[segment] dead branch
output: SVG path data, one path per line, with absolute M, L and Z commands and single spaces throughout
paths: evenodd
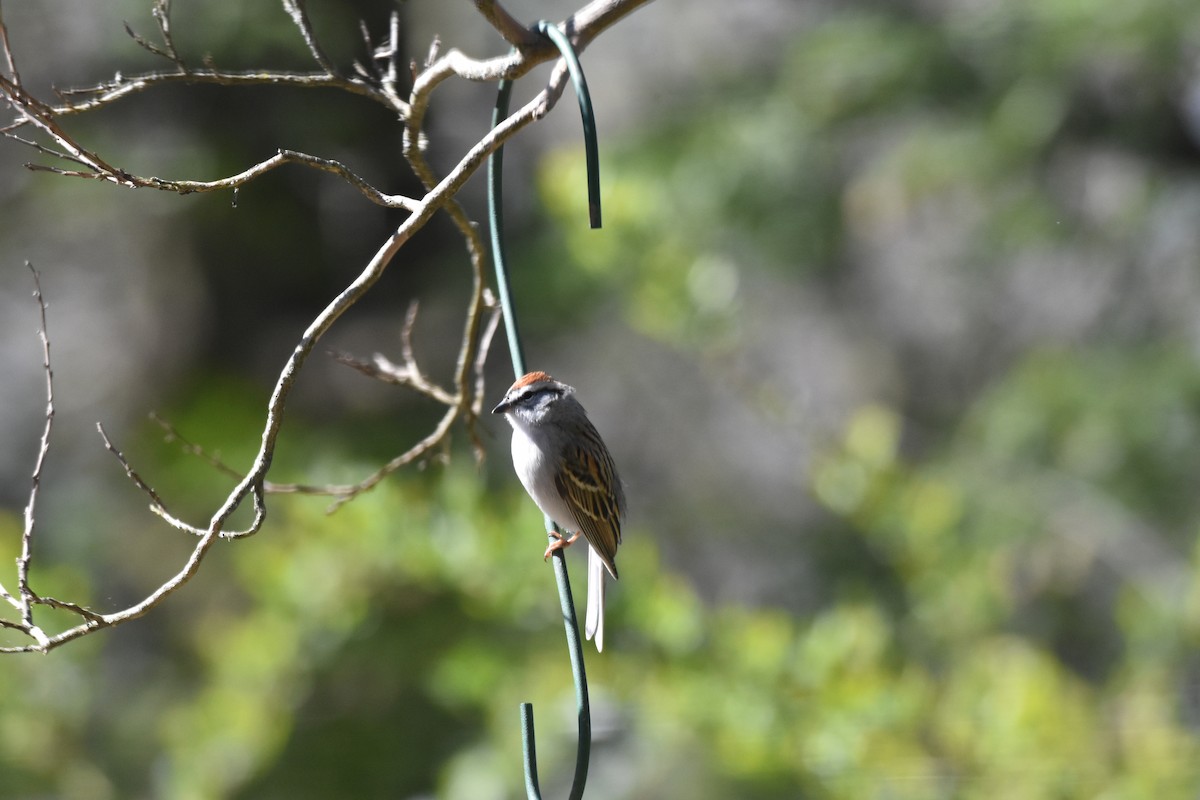
M 32 617 L 33 593 L 29 585 L 29 571 L 32 559 L 31 546 L 33 539 L 36 516 L 36 508 L 44 465 L 49 449 L 55 414 L 53 375 L 50 356 L 50 343 L 47 330 L 46 306 L 40 283 L 40 276 L 31 264 L 26 263 L 33 276 L 35 287 L 34 295 L 39 307 L 39 338 L 42 346 L 43 366 L 45 377 L 47 401 L 44 426 L 31 479 L 31 488 L 28 502 L 25 508 L 21 555 L 17 559 L 18 577 L 18 588 L 21 598 L 21 608 L 22 624 L 27 625 L 37 639 L 37 634 Z
M 495 0 L 475 0 L 475 5 L 478 10 L 507 42 L 516 47 L 530 47 L 540 44 L 540 37 L 531 29 L 521 25 L 514 17 Z
M 16 629 L 28 634 L 40 647 L 48 644 L 48 637 L 33 621 L 33 607 L 38 598 L 30 586 L 29 573 L 32 560 L 32 547 L 36 518 L 36 509 L 45 461 L 49 450 L 55 412 L 54 403 L 53 375 L 50 356 L 50 344 L 47 331 L 46 306 L 40 283 L 40 276 L 31 263 L 25 262 L 32 274 L 35 288 L 34 294 L 39 310 L 39 337 L 42 347 L 47 402 L 44 426 L 32 475 L 29 497 L 24 513 L 24 523 L 21 542 L 21 552 L 17 560 L 17 582 L 18 598 L 14 597 L 0 585 L 0 595 L 16 607 L 20 615 L 20 623 L 9 623 L 5 626 Z
M 36 164 L 26 164 L 30 170 L 50 172 L 64 176 L 105 180 L 136 188 L 151 188 L 174 192 L 182 195 L 223 190 L 235 190 L 268 172 L 288 163 L 295 163 L 340 176 L 370 201 L 384 207 L 412 210 L 418 202 L 405 196 L 385 194 L 354 173 L 342 163 L 291 150 L 280 150 L 273 156 L 236 175 L 212 181 L 171 180 L 152 177 L 142 177 L 123 172 L 118 176 L 107 172 L 70 170 Z M 69 155 L 52 151 L 35 143 L 27 142 L 42 151 L 64 159 L 73 160 Z
M 528 35 L 497 3 L 476 0 L 477 9 L 515 49 L 505 56 L 475 60 L 452 48 L 443 54 L 435 49 L 429 65 L 415 74 L 406 99 L 396 90 L 399 24 L 394 14 L 385 43 L 375 48 L 365 35 L 371 59 L 347 77 L 340 74 L 320 46 L 301 0 L 281 0 L 320 70 L 309 73 L 272 71 L 222 72 L 210 64 L 193 68 L 180 56 L 170 27 L 170 0 L 156 0 L 153 9 L 161 45 L 129 31 L 137 44 L 171 63 L 172 70 L 112 80 L 87 89 L 59 93 L 59 104 L 43 103 L 24 89 L 2 16 L 0 20 L 0 45 L 7 74 L 0 74 L 0 95 L 18 116 L 0 135 L 80 167 L 71 169 L 34 165 L 29 167 L 69 177 L 87 177 L 134 188 L 152 188 L 180 193 L 235 189 L 284 164 L 295 163 L 329 172 L 347 181 L 372 202 L 409 212 L 357 275 L 307 326 L 283 365 L 267 404 L 259 449 L 245 473 L 214 460 L 214 465 L 237 482 L 204 524 L 191 524 L 170 515 L 162 498 L 137 473 L 99 425 L 100 436 L 135 486 L 149 498 L 151 510 L 173 527 L 197 538 L 188 559 L 173 575 L 137 603 L 112 613 L 97 613 L 80 604 L 39 596 L 28 586 L 29 553 L 41 466 L 47 452 L 54 405 L 44 304 L 40 305 L 49 400 L 47 420 L 31 493 L 16 597 L 0 586 L 0 595 L 18 610 L 21 621 L 0 620 L 0 627 L 25 633 L 34 641 L 24 646 L 0 648 L 0 652 L 47 651 L 79 637 L 141 617 L 193 577 L 217 539 L 236 539 L 255 534 L 265 521 L 267 492 L 323 494 L 335 498 L 331 510 L 374 486 L 396 470 L 446 446 L 455 422 L 462 422 L 479 454 L 482 448 L 474 428 L 483 403 L 483 364 L 499 318 L 485 283 L 485 249 L 477 230 L 455 198 L 460 189 L 501 145 L 531 123 L 545 116 L 561 96 L 568 72 L 561 61 L 555 66 L 543 91 L 477 141 L 445 176 L 436 176 L 425 158 L 423 124 L 435 88 L 452 75 L 477 82 L 516 78 L 557 55 L 557 50 L 539 36 Z M 378 355 L 370 368 L 443 404 L 447 411 L 428 435 L 359 483 L 346 486 L 312 486 L 270 483 L 267 478 L 290 392 L 313 349 L 335 322 L 373 287 L 403 245 L 439 211 L 449 213 L 465 243 L 473 276 L 452 387 L 440 387 L 423 376 L 410 343 L 415 306 L 402 333 L 402 363 L 397 365 Z M 418 200 L 383 193 L 336 161 L 286 150 L 236 175 L 214 181 L 177 180 L 133 175 L 111 164 L 61 128 L 60 119 L 110 105 L 131 94 L 178 82 L 335 88 L 384 104 L 405 123 L 403 155 L 426 189 Z M 649 0 L 592 0 L 561 25 L 579 51 L 615 21 Z M 74 613 L 81 622 L 50 637 L 33 623 L 33 607 L 43 605 Z M 227 530 L 228 519 L 249 497 L 254 509 L 253 520 L 245 530 Z
M 283 0 L 284 9 L 290 15 L 306 44 L 314 60 L 327 75 L 337 75 L 334 66 L 318 42 L 308 17 L 306 3 L 302 0 Z

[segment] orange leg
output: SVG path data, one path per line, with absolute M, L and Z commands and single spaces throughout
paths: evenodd
M 580 534 L 577 532 L 567 538 L 555 531 L 548 534 L 556 539 L 548 546 L 544 554 L 544 560 L 548 559 L 555 551 L 564 549 L 572 544 L 578 539 Z

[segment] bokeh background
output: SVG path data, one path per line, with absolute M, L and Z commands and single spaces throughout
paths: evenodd
M 620 463 L 632 505 L 603 655 L 587 654 L 596 733 L 589 798 L 1192 798 L 1200 781 L 1200 4 L 1173 0 L 657 1 L 605 33 L 583 56 L 599 117 L 606 227 L 588 230 L 578 118 L 571 98 L 507 149 L 509 246 L 530 362 L 575 385 Z M 0 656 L 0 798 L 523 797 L 517 704 L 534 702 L 543 788 L 562 795 L 574 765 L 573 696 L 551 569 L 541 561 L 540 516 L 510 472 L 504 423 L 487 419 L 488 460 L 478 468 L 461 432 L 448 458 L 396 476 L 330 517 L 322 499 L 275 497 L 260 535 L 215 549 L 196 580 L 147 618 L 42 655 Z M 250 464 L 270 388 L 305 323 L 355 274 L 398 220 L 322 173 L 281 169 L 231 197 L 138 192 L 24 170 L 35 153 L 5 140 L 0 156 L 0 578 L 9 589 L 45 402 L 28 259 L 43 273 L 57 383 L 56 436 L 42 491 L 33 585 L 38 591 L 113 611 L 172 575 L 191 546 L 155 518 L 96 437 L 97 420 L 179 514 L 204 520 L 230 481 L 165 440 L 150 411 L 235 466 Z M 400 125 L 366 101 L 325 93 L 171 86 L 72 121 L 70 130 L 129 171 L 204 180 L 234 173 L 284 147 L 340 159 L 386 191 L 417 191 L 399 156 Z M 295 392 L 271 478 L 312 482 L 358 480 L 425 433 L 438 410 L 317 356 Z M 406 304 L 421 299 L 416 349 L 433 377 L 448 376 L 469 277 L 462 246 L 442 219 L 407 246 L 373 293 L 330 332 L 330 348 L 396 356 Z M 161 66 L 124 35 L 122 21 L 151 36 L 149 2 L 52 0 L 2 9 L 27 86 L 40 93 Z M 184 57 L 230 67 L 310 68 L 303 44 L 277 4 L 175 2 L 173 27 Z M 396 7 L 413 59 L 422 59 L 434 34 L 475 56 L 507 49 L 467 3 L 312 2 L 315 24 L 339 65 L 363 56 L 357 19 L 379 35 Z M 443 169 L 486 130 L 494 87 L 452 82 L 434 94 L 429 155 Z M 512 0 L 519 19 L 563 19 L 574 4 Z M 498 399 L 512 377 L 500 342 L 489 366 L 490 395 Z M 472 217 L 484 220 L 481 178 L 462 195 Z M 545 67 L 517 86 L 522 97 L 539 89 Z

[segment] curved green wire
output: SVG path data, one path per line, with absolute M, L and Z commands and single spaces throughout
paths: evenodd
M 558 48 L 567 64 L 574 86 L 581 111 L 587 167 L 587 171 L 590 225 L 594 229 L 601 227 L 601 215 L 598 148 L 594 112 L 584 73 L 572 44 L 567 36 L 554 24 L 543 20 L 536 23 L 535 30 L 548 37 Z
M 508 278 L 502 234 L 503 227 L 502 186 L 503 146 L 499 146 L 489 158 L 487 168 L 487 189 L 490 237 L 499 298 L 505 325 L 508 344 L 515 374 L 518 379 L 526 373 L 525 359 L 518 328 Z M 499 82 L 497 98 L 492 117 L 492 128 L 496 127 L 507 116 L 513 83 L 505 78 Z
M 590 761 L 591 723 L 583 649 L 563 550 L 554 552 L 554 567 L 576 691 L 578 730 L 577 760 L 569 800 L 579 800 L 583 796 Z M 503 146 L 489 158 L 487 173 L 490 236 L 499 298 L 515 375 L 520 378 L 527 370 L 509 283 L 503 243 L 502 190 Z M 569 39 L 555 26 L 542 20 L 535 28 L 555 42 L 565 59 L 572 76 L 582 113 L 587 161 L 590 223 L 593 228 L 600 228 L 600 200 L 598 172 L 598 152 L 592 107 L 583 73 Z M 532 800 L 541 800 L 536 763 L 536 747 L 532 704 L 522 703 L 521 708 L 524 767 L 527 795 Z M 496 127 L 507 116 L 513 83 L 506 79 L 500 82 L 491 125 Z M 556 530 L 553 520 L 546 517 L 548 535 Z

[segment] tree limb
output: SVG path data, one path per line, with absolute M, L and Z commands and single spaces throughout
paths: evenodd
M 395 91 L 398 17 L 393 15 L 387 44 L 371 53 L 373 60 L 389 66 L 384 76 L 341 77 L 318 44 L 301 0 L 282 0 L 320 70 L 312 73 L 274 72 L 223 72 L 210 67 L 190 68 L 179 55 L 170 29 L 168 0 L 157 0 L 153 11 L 164 44 L 154 46 L 134 34 L 139 45 L 172 62 L 174 70 L 112 80 L 89 89 L 61 93 L 59 106 L 43 103 L 24 90 L 3 19 L 0 15 L 0 45 L 7 74 L 0 76 L 0 95 L 18 115 L 0 134 L 82 167 L 76 170 L 29 165 L 65 176 L 95 178 L 134 188 L 154 188 L 182 194 L 236 188 L 288 162 L 335 173 L 379 206 L 402 208 L 409 213 L 356 276 L 309 323 L 283 365 L 266 406 L 260 446 L 245 474 L 228 468 L 238 481 L 202 526 L 173 518 L 160 496 L 142 480 L 99 425 L 99 433 L 132 482 L 151 499 L 150 509 L 172 526 L 197 538 L 184 565 L 140 601 L 112 613 L 99 613 L 75 603 L 37 595 L 28 584 L 34 509 L 53 416 L 52 378 L 43 304 L 42 326 L 48 393 L 48 412 L 27 513 L 16 596 L 0 586 L 0 596 L 20 612 L 20 621 L 0 620 L 0 627 L 26 633 L 34 642 L 21 646 L 0 648 L 0 652 L 46 652 L 79 637 L 141 617 L 194 576 L 212 545 L 220 538 L 237 539 L 257 533 L 266 518 L 266 492 L 318 492 L 335 497 L 334 507 L 373 487 L 394 470 L 422 458 L 446 441 L 455 421 L 462 420 L 479 453 L 474 424 L 483 403 L 483 362 L 499 319 L 483 278 L 486 256 L 478 232 L 454 197 L 498 147 L 531 123 L 545 116 L 561 96 L 568 72 L 561 61 L 552 69 L 547 85 L 534 98 L 478 140 L 443 178 L 435 175 L 424 157 L 422 127 L 434 89 L 452 75 L 475 81 L 517 77 L 558 54 L 550 42 L 530 39 L 496 2 L 476 1 L 478 10 L 516 50 L 505 56 L 478 60 L 451 48 L 416 75 L 407 99 L 401 99 Z M 473 275 L 452 388 L 437 387 L 422 377 L 408 340 L 403 343 L 405 364 L 393 374 L 408 375 L 407 384 L 447 405 L 442 419 L 426 437 L 357 484 L 345 487 L 309 487 L 268 483 L 267 478 L 290 392 L 313 349 L 335 322 L 373 287 L 399 251 L 438 211 L 446 210 L 464 239 Z M 136 176 L 112 165 L 66 133 L 57 120 L 108 105 L 133 93 L 176 82 L 230 85 L 282 85 L 303 88 L 336 88 L 385 104 L 405 122 L 404 156 L 426 188 L 420 199 L 388 195 L 370 186 L 339 162 L 286 150 L 236 175 L 216 181 L 192 181 Z M 561 25 L 579 49 L 646 0 L 593 0 Z M 33 607 L 42 604 L 78 615 L 80 623 L 50 637 L 34 624 Z M 228 519 L 249 497 L 254 507 L 253 521 L 245 530 L 227 530 Z M 54 148 L 19 136 L 21 129 L 31 129 L 48 138 Z

